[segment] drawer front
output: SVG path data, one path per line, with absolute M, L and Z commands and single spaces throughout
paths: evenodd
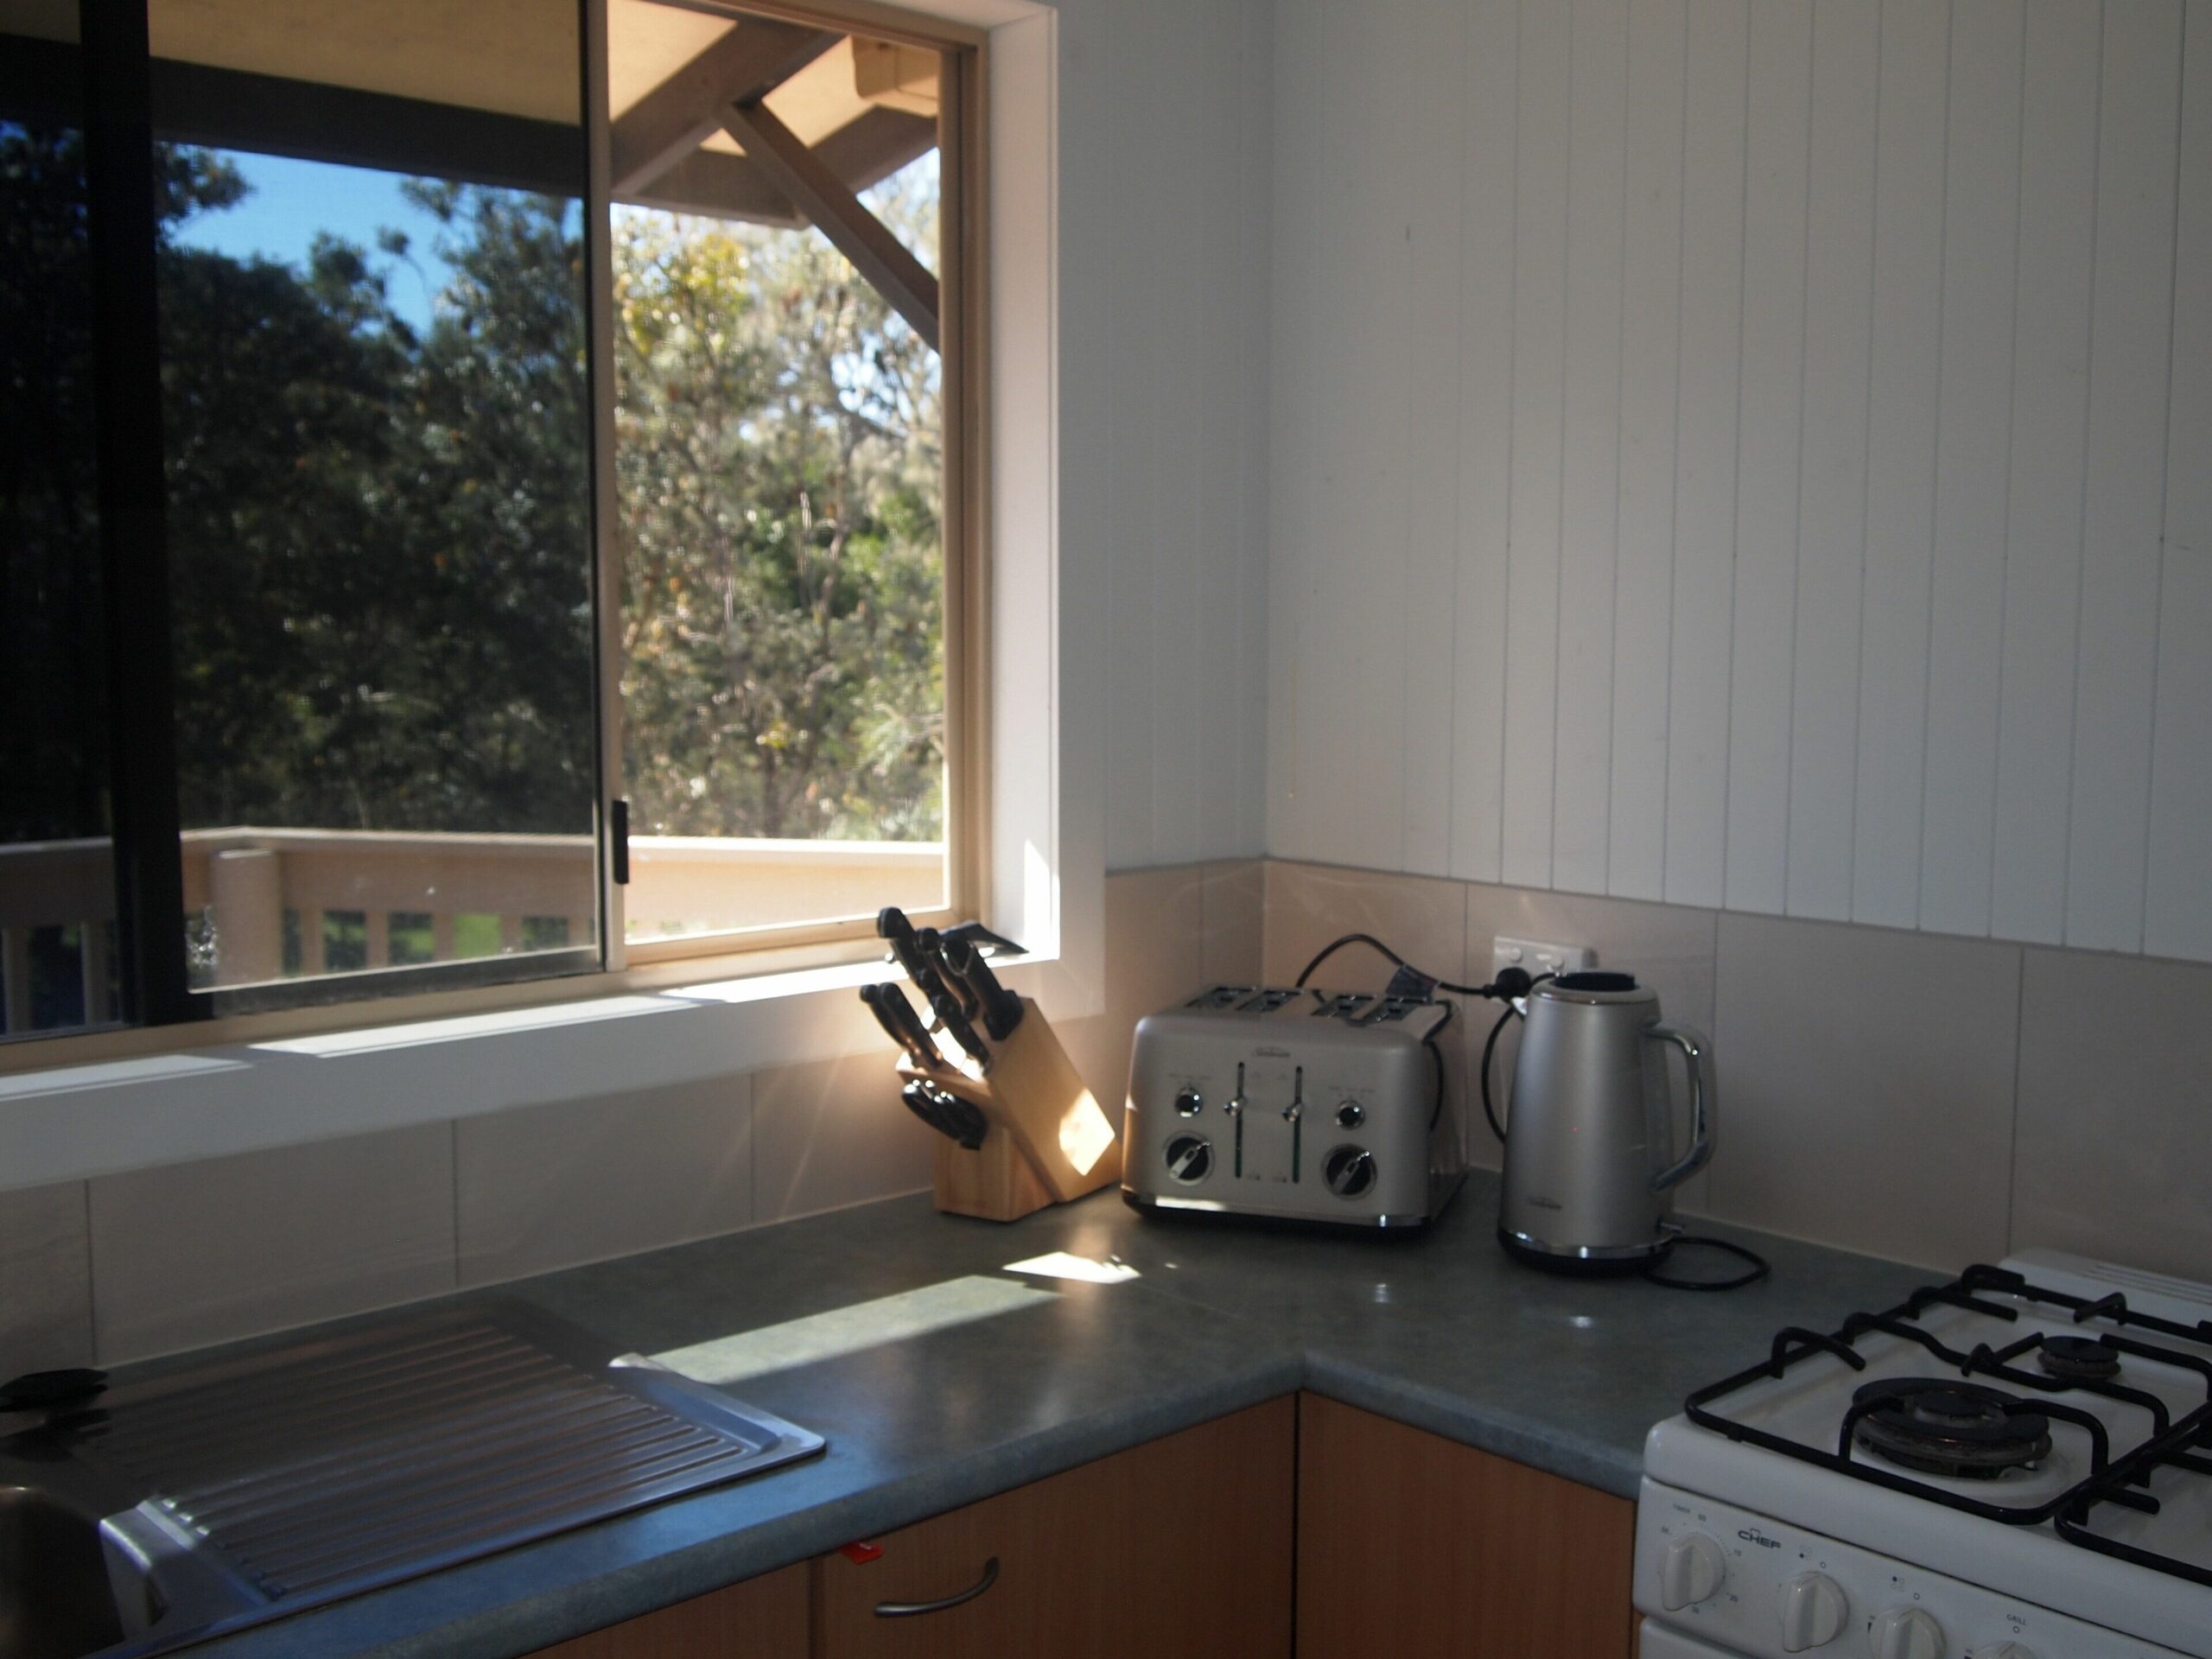
M 1290 1659 L 1295 1408 L 1286 1398 L 1177 1433 L 874 1540 L 883 1554 L 863 1564 L 836 1554 L 815 1563 L 817 1659 L 891 1656 L 998 1659 L 1011 1654 L 1074 1659 Z
M 809 1567 L 802 1563 L 541 1650 L 531 1659 L 809 1659 Z

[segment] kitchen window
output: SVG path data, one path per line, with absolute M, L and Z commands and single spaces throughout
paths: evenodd
M 928 919 L 972 912 L 980 877 L 976 328 L 969 324 L 979 74 L 973 44 L 779 3 L 771 16 L 686 0 L 399 0 L 374 9 L 330 0 L 0 0 L 0 345 L 9 378 L 0 487 L 0 1033 L 9 1039 L 377 1000 L 560 979 L 568 995 L 622 969 L 708 957 L 727 978 L 734 953 L 858 950 L 884 904 Z

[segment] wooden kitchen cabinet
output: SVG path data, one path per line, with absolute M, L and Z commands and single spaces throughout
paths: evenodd
M 1051 1656 L 1052 1659 L 1291 1659 L 1296 1407 L 1287 1397 L 1215 1421 L 877 1538 L 881 1557 L 859 1564 L 840 1554 L 814 1562 L 815 1659 L 1005 1659 L 1008 1656 Z M 955 1607 L 912 1617 L 880 1617 L 880 1605 L 937 1602 L 976 1585 L 992 1558 L 1000 1565 L 990 1588 Z
M 1635 1507 L 1630 1502 L 1309 1393 L 1300 1398 L 1296 1604 L 1298 1659 L 1370 1659 L 1381 1655 L 1417 1655 L 1441 1659 L 1630 1659 L 1635 1646 L 1630 1575 Z
M 531 1659 L 808 1659 L 810 1645 L 809 1565 L 801 1563 L 541 1650 Z

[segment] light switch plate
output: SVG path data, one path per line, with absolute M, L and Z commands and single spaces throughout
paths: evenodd
M 1533 977 L 1585 970 L 1595 965 L 1597 955 L 1592 948 L 1583 945 L 1497 935 L 1493 942 L 1491 979 L 1508 967 L 1520 967 Z

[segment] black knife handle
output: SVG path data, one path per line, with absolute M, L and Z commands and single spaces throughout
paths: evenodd
M 894 982 L 882 982 L 862 991 L 883 1023 L 918 1065 L 932 1071 L 951 1069 L 901 988 Z
M 944 943 L 938 930 L 925 927 L 914 931 L 916 947 L 934 969 L 938 969 L 944 986 L 960 1004 L 963 1013 L 972 1022 L 983 1015 L 983 1005 L 979 996 L 963 979 L 945 952 Z
M 935 1010 L 941 997 L 950 995 L 943 976 L 927 952 L 922 950 L 918 934 L 903 911 L 896 906 L 886 906 L 878 913 L 877 931 L 926 1004 Z
M 942 991 L 931 1000 L 931 1007 L 939 1023 L 982 1069 L 988 1071 L 992 1062 L 992 1052 L 977 1033 L 959 1003 L 950 991 Z
M 944 940 L 941 954 L 947 969 L 974 994 L 979 1015 L 992 1041 L 1003 1041 L 1020 1024 L 1025 1011 L 1020 998 L 1002 985 L 982 955 L 966 939 Z

